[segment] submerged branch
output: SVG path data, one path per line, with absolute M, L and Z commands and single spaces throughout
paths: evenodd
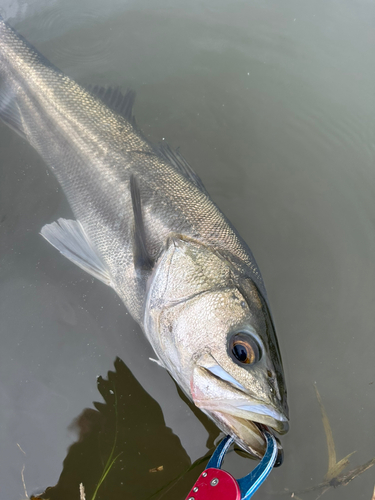
M 356 452 L 352 452 L 342 459 L 337 462 L 335 447 L 331 426 L 324 406 L 316 384 L 314 384 L 314 387 L 321 411 L 323 424 L 326 437 L 328 453 L 328 470 L 324 477 L 322 482 L 317 485 L 293 492 L 294 491 L 287 490 L 280 494 L 288 494 L 292 498 L 296 500 L 304 500 L 296 495 L 299 495 L 314 492 L 320 492 L 316 500 L 320 498 L 328 491 L 339 486 L 346 486 L 350 482 L 375 464 L 375 457 L 364 464 L 344 473 L 343 471 L 349 464 L 349 457 Z M 375 500 L 375 489 L 371 500 Z
M 331 469 L 333 469 L 336 465 L 336 454 L 335 447 L 332 430 L 330 424 L 327 414 L 320 395 L 319 391 L 318 391 L 316 383 L 314 383 L 314 387 L 320 408 L 322 416 L 322 420 L 324 429 L 326 436 L 327 445 L 328 451 L 328 470 L 326 476 L 327 480 Z

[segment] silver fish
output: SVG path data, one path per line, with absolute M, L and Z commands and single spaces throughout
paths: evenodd
M 265 451 L 264 426 L 281 434 L 288 430 L 288 411 L 282 361 L 262 277 L 251 251 L 227 219 L 210 198 L 201 181 L 183 157 L 166 146 L 153 146 L 141 133 L 132 115 L 133 91 L 123 95 L 118 89 L 84 88 L 59 71 L 0 18 L 0 118 L 35 148 L 61 184 L 77 220 L 59 220 L 42 228 L 41 234 L 68 259 L 115 290 L 148 338 L 162 367 L 166 368 L 190 399 L 210 417 L 224 432 L 232 435 L 240 446 L 257 457 L 262 457 Z

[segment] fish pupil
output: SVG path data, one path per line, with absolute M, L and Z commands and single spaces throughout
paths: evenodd
M 244 345 L 238 344 L 233 347 L 233 353 L 237 359 L 241 362 L 246 362 L 248 358 L 248 354 L 247 350 Z

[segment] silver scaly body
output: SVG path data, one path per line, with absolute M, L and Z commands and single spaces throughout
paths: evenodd
M 134 96 L 131 92 L 124 96 L 118 90 L 94 88 L 85 89 L 55 68 L 0 18 L 0 117 L 35 148 L 61 184 L 77 221 L 60 220 L 43 228 L 42 235 L 70 260 L 115 289 L 136 321 L 140 324 L 158 356 L 161 365 L 167 368 L 189 397 L 218 423 L 223 430 L 233 434 L 241 446 L 260 457 L 264 449 L 264 437 L 252 421 L 262 423 L 284 433 L 287 429 L 287 405 L 281 359 L 262 279 L 252 253 L 233 227 L 209 197 L 200 180 L 181 156 L 166 147 L 155 147 L 146 140 L 135 124 L 131 109 Z M 228 353 L 229 338 L 237 331 L 245 332 L 257 339 L 262 351 L 262 358 L 251 367 L 240 367 Z

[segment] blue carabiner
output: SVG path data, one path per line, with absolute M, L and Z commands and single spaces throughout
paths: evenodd
M 275 437 L 266 431 L 264 432 L 267 442 L 267 447 L 266 452 L 261 461 L 254 470 L 242 478 L 237 480 L 240 487 L 242 500 L 246 500 L 252 496 L 258 489 L 268 476 L 273 468 L 277 459 L 278 451 L 277 443 Z
M 228 495 L 234 499 L 247 500 L 251 498 L 268 476 L 275 464 L 277 458 L 278 452 L 277 442 L 273 435 L 266 431 L 264 433 L 267 443 L 267 449 L 260 463 L 256 466 L 254 470 L 247 475 L 237 480 L 225 471 L 221 471 L 221 467 L 225 456 L 234 440 L 231 436 L 228 436 L 221 441 L 209 461 L 205 470 L 198 479 L 187 498 L 190 500 L 198 500 L 198 498 L 212 498 L 211 487 L 215 487 L 215 491 L 214 498 L 220 499 L 223 496 L 231 500 L 228 496 L 227 491 L 234 492 Z M 225 496 L 220 494 L 220 484 L 225 488 Z

